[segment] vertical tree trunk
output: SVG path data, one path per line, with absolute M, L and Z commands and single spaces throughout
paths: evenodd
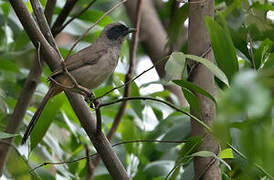
M 210 41 L 208 32 L 204 22 L 204 16 L 214 16 L 214 0 L 203 1 L 197 0 L 190 0 L 189 19 L 189 29 L 188 50 L 189 54 L 200 55 L 210 47 Z M 217 180 L 221 179 L 221 175 L 219 167 L 219 163 L 216 159 L 212 158 L 206 158 L 198 157 L 194 159 L 195 179 L 213 180 Z M 202 65 L 198 65 L 191 75 L 191 81 L 203 89 L 207 91 L 213 96 L 215 92 L 214 76 L 206 67 Z M 200 94 L 197 95 L 199 102 L 200 106 L 200 110 L 198 113 L 191 109 L 191 113 L 202 120 L 209 125 L 215 120 L 216 112 L 214 103 L 208 98 Z M 201 125 L 194 121 L 192 121 L 191 128 L 191 134 L 194 136 L 203 136 L 203 142 L 199 150 L 205 150 L 213 152 L 217 154 L 219 150 L 219 147 L 215 139 L 202 128 Z M 204 57 L 213 62 L 213 52 L 211 51 Z

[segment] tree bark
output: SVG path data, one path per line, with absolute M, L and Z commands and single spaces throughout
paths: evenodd
M 18 100 L 15 107 L 11 117 L 8 122 L 5 132 L 12 134 L 17 132 L 17 131 L 19 127 L 22 122 L 26 112 L 29 105 L 34 92 L 40 80 L 40 77 L 42 72 L 42 68 L 37 59 L 37 57 L 35 57 L 31 69 Z M 9 148 L 10 148 L 7 144 L 3 143 L 0 143 L 0 176 L 3 172 L 3 169 L 7 159 L 9 152 Z M 52 1 L 47 1 L 45 12 L 45 17 L 46 17 L 49 24 L 51 23 L 51 19 L 53 15 L 53 11 L 55 6 L 56 0 L 50 0 Z M 14 138 L 10 138 L 2 140 L 8 143 L 12 143 L 13 139 Z
M 214 16 L 214 0 L 203 1 L 197 0 L 191 0 L 190 4 L 189 15 L 188 50 L 189 54 L 200 55 L 207 50 L 210 45 L 210 41 L 206 26 L 204 20 L 204 16 Z M 208 158 L 198 157 L 194 159 L 195 179 L 212 180 L 221 180 L 221 175 L 218 161 L 212 157 Z M 196 73 L 192 75 L 191 81 L 200 87 L 208 92 L 212 95 L 216 94 L 215 93 L 215 88 L 214 75 L 203 65 L 199 64 L 196 68 L 194 72 Z M 195 112 L 191 107 L 191 113 L 202 120 L 207 124 L 210 125 L 214 122 L 216 114 L 215 106 L 212 100 L 200 94 L 196 94 L 200 105 L 200 112 Z M 194 136 L 203 136 L 203 142 L 199 150 L 205 150 L 213 152 L 218 155 L 219 147 L 216 141 L 212 135 L 208 134 L 200 124 L 192 120 L 191 123 L 191 134 Z M 213 61 L 213 54 L 212 49 L 205 58 L 210 59 L 208 60 Z
M 96 128 L 96 121 L 92 116 L 90 110 L 88 106 L 80 95 L 68 92 L 65 92 L 81 124 L 97 151 L 100 155 L 103 161 L 111 176 L 115 179 L 129 179 L 129 178 L 124 168 L 119 160 L 117 156 L 113 151 L 110 144 L 107 139 L 102 132 L 98 132 Z M 32 17 L 29 12 L 26 6 L 22 0 L 13 1 L 11 0 L 10 2 L 20 21 L 29 37 L 33 43 L 35 47 L 38 47 L 40 42 L 41 48 L 41 53 L 47 63 L 52 71 L 59 67 L 61 63 L 62 57 L 59 56 L 59 52 L 50 45 L 41 32 L 41 31 Z M 43 17 L 36 17 L 40 19 L 46 19 Z M 52 40 L 54 43 L 54 39 L 50 39 L 50 43 Z M 37 0 L 36 3 L 40 3 Z M 45 27 L 45 29 L 50 29 Z M 48 37 L 53 37 L 52 35 Z M 46 33 L 50 33 L 50 31 Z

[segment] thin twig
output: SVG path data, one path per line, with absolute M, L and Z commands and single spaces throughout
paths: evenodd
M 31 98 L 39 82 L 39 81 L 41 74 L 41 68 L 38 63 L 37 58 L 40 56 L 36 56 L 33 60 L 33 64 L 28 75 L 27 79 L 21 92 L 18 99 L 13 112 L 10 119 L 7 124 L 6 129 L 5 131 L 9 133 L 15 133 L 18 129 L 18 128 L 22 123 L 23 118 L 27 110 L 27 108 L 30 103 Z M 9 148 L 10 147 L 4 148 L 6 149 L 0 148 L 0 173 L 2 172 L 3 166 L 5 162 L 5 160 L 8 154 Z M 45 9 L 44 14 L 45 12 L 45 16 L 48 18 L 48 22 L 50 25 L 50 20 L 53 14 L 54 13 L 50 12 L 49 13 L 50 9 L 54 8 L 54 3 L 51 3 L 51 5 L 48 5 L 49 3 L 48 2 L 52 2 L 55 0 L 51 0 L 47 1 L 47 6 L 52 6 L 52 8 L 49 7 Z M 11 143 L 13 140 L 13 138 L 6 140 Z M 39 46 L 40 41 L 36 44 Z M 1 142 L 0 146 L 2 146 Z
M 45 16 L 50 27 L 51 21 L 52 23 L 52 18 L 54 11 L 55 6 L 56 4 L 56 0 L 47 0 L 46 6 L 45 9 Z
M 270 179 L 274 180 L 274 177 L 269 173 L 262 167 L 256 163 L 254 163 L 254 166 L 258 169 L 264 174 L 270 178 Z M 237 154 L 242 158 L 245 160 L 248 160 L 246 156 L 243 154 L 231 144 L 229 143 L 226 144 Z
M 198 67 L 202 64 L 198 62 L 194 62 L 191 66 L 189 71 L 188 74 L 187 80 L 190 81 L 192 81 L 193 78 L 196 73 L 198 68 Z M 211 52 L 212 48 L 210 44 L 209 45 L 209 46 L 206 50 L 201 53 L 200 57 L 204 58 L 205 57 Z M 184 71 L 183 72 L 184 74 Z
M 110 175 L 114 178 L 121 179 L 129 179 L 128 175 L 123 167 L 116 154 L 115 154 L 106 138 L 103 134 L 96 138 L 96 129 L 94 126 L 96 122 L 90 113 L 90 110 L 87 105 L 83 100 L 80 95 L 70 93 L 66 91 L 66 94 L 76 114 L 80 121 L 82 126 L 96 149 L 100 154 Z M 27 34 L 30 38 L 34 45 L 37 47 L 38 40 L 41 44 L 42 49 L 41 50 L 45 60 L 53 71 L 59 66 L 60 68 L 60 63 L 58 55 L 54 50 L 49 44 L 39 29 L 33 18 L 30 14 L 23 0 L 17 0 L 15 1 L 11 0 L 9 1 L 17 15 Z
M 118 145 L 134 143 L 172 143 L 179 144 L 187 142 L 184 140 L 162 140 L 144 139 L 145 140 L 139 139 L 141 140 L 128 140 L 117 143 L 112 145 L 112 147 L 118 146 Z M 59 165 L 75 163 L 88 158 L 89 157 L 85 156 L 74 160 L 69 161 L 53 162 L 45 162 L 35 167 L 28 172 L 36 171 L 35 170 L 44 166 L 51 165 Z M 89 155 L 90 158 L 95 156 L 99 154 L 98 153 L 94 153 Z
M 65 21 L 69 15 L 71 11 L 77 2 L 79 0 L 67 0 L 64 6 L 58 16 L 51 29 L 52 31 L 52 33 L 54 37 L 60 32 L 59 30 L 62 26 Z
M 130 49 L 129 68 L 127 73 L 126 76 L 125 82 L 127 82 L 131 81 L 132 77 L 134 73 L 135 64 L 136 58 L 136 53 L 138 42 L 139 34 L 140 30 L 141 14 L 141 10 L 142 0 L 138 0 L 137 4 L 136 17 L 136 23 L 135 25 L 136 31 L 133 38 L 132 43 L 132 45 Z M 123 101 L 117 114 L 115 118 L 111 128 L 108 134 L 107 135 L 108 139 L 111 140 L 113 136 L 119 125 L 121 119 L 125 111 L 127 101 Z M 127 84 L 126 84 L 124 89 L 124 93 L 123 97 L 129 97 L 131 88 L 130 83 L 129 83 Z
M 69 24 L 75 19 L 77 18 L 92 6 L 97 0 L 94 0 L 87 5 L 89 6 L 87 6 L 78 13 L 72 17 L 61 27 L 57 30 L 57 33 L 60 32 Z
M 145 70 L 141 73 L 129 81 L 126 81 L 123 85 L 117 86 L 110 90 L 106 92 L 102 95 L 98 97 L 96 97 L 96 99 L 100 99 L 114 91 L 118 89 L 122 88 L 126 85 L 132 82 L 137 79 L 141 76 L 147 72 L 151 70 L 161 63 L 162 62 L 166 60 L 166 59 L 170 57 L 170 55 L 169 55 L 167 56 L 166 56 L 158 61 L 153 65 L 149 68 Z M 209 46 L 201 55 L 201 57 L 205 57 L 211 50 L 211 46 Z
M 48 79 L 57 85 L 65 89 L 73 89 L 74 86 L 67 86 L 61 83 L 60 83 L 50 76 L 49 75 Z
M 140 30 L 141 14 L 141 8 L 142 0 L 138 0 L 137 4 L 136 17 L 136 21 L 135 25 L 136 31 L 133 37 L 132 42 L 132 43 L 129 54 L 129 68 L 127 73 L 125 77 L 125 82 L 130 82 L 132 78 L 134 73 L 136 57 L 136 53 L 138 41 L 139 34 Z M 123 115 L 125 111 L 127 103 L 127 101 L 123 101 L 119 108 L 119 109 L 115 117 L 111 127 L 107 135 L 108 140 L 111 141 L 111 140 L 117 129 L 121 121 Z M 128 97 L 130 94 L 131 88 L 130 83 L 126 83 L 125 86 L 124 90 L 123 97 Z M 96 158 L 94 162 L 94 166 L 97 167 L 100 161 L 100 157 L 98 156 L 96 156 Z M 96 114 L 97 116 L 97 111 L 100 111 L 100 108 L 97 109 L 99 110 L 96 110 Z
M 253 69 L 256 69 L 255 61 L 254 57 L 253 46 L 253 42 L 249 32 L 248 31 L 247 38 L 248 40 L 250 45 L 249 54 L 250 54 L 252 63 Z
M 177 0 L 181 3 L 186 3 L 193 4 L 204 3 L 208 0 L 204 0 L 192 2 L 184 0 Z
M 110 90 L 106 92 L 102 95 L 98 97 L 95 98 L 97 99 L 101 99 L 103 97 L 116 90 L 122 88 L 126 85 L 132 82 L 147 72 L 151 70 L 156 66 L 168 58 L 170 55 L 167 56 L 158 61 L 153 65 L 149 68 L 145 70 L 141 73 L 135 77 L 130 80 L 131 81 L 126 81 L 123 85 L 117 86 Z
M 118 3 L 105 13 L 92 25 L 78 38 L 70 49 L 65 59 L 67 59 L 69 57 L 73 50 L 80 41 L 83 38 L 87 35 L 89 31 L 93 28 L 103 19 L 104 19 L 104 17 L 108 15 L 112 12 L 117 8 L 121 6 L 121 5 L 127 1 L 128 0 L 124 0 Z
M 160 102 L 167 105 L 168 106 L 188 116 L 196 121 L 206 129 L 210 132 L 212 132 L 212 130 L 209 126 L 199 119 L 190 113 L 186 111 L 182 110 L 178 107 L 169 102 L 159 99 L 150 97 L 146 97 L 141 96 L 137 97 L 133 97 L 121 98 L 111 102 L 105 103 L 100 104 L 100 108 L 101 107 L 112 105 L 126 100 L 150 100 Z
M 86 165 L 87 171 L 86 176 L 86 180 L 88 180 L 92 179 L 94 166 L 93 166 L 92 162 L 90 158 L 90 151 L 87 144 L 85 144 L 86 156 Z

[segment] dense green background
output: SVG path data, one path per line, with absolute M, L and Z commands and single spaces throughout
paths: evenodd
M 195 107 L 196 98 L 193 92 L 198 92 L 214 100 L 217 105 L 217 121 L 212 128 L 221 145 L 222 153 L 219 158 L 226 160 L 227 164 L 221 163 L 223 179 L 274 179 L 266 174 L 274 176 L 274 168 L 273 164 L 274 156 L 274 103 L 273 99 L 274 89 L 274 48 L 273 2 L 263 1 L 217 0 L 215 3 L 216 15 L 215 19 L 204 18 L 208 28 L 215 57 L 215 63 L 218 67 L 210 65 L 210 70 L 216 75 L 217 93 L 215 99 L 205 91 L 181 79 L 174 82 L 182 87 L 189 104 Z M 130 101 L 117 132 L 113 140 L 112 144 L 126 140 L 150 139 L 173 140 L 187 140 L 184 144 L 148 143 L 132 143 L 116 146 L 115 151 L 133 179 L 164 179 L 170 173 L 169 179 L 194 179 L 192 157 L 197 156 L 213 156 L 208 152 L 196 152 L 202 140 L 198 137 L 190 137 L 190 119 L 185 115 L 159 102 L 147 101 Z M 44 66 L 41 81 L 34 95 L 31 105 L 28 109 L 23 123 L 14 142 L 16 150 L 12 148 L 6 167 L 4 176 L 19 179 L 30 179 L 30 177 L 46 179 L 75 179 L 84 178 L 86 173 L 86 160 L 60 165 L 50 165 L 39 168 L 32 174 L 27 171 L 44 162 L 70 161 L 85 156 L 85 150 L 84 143 L 89 145 L 91 152 L 95 152 L 93 147 L 81 126 L 64 94 L 58 95 L 49 102 L 41 117 L 37 128 L 35 128 L 31 137 L 31 146 L 21 146 L 19 142 L 28 123 L 48 88 L 47 78 L 50 74 L 48 67 Z M 0 0 L 0 138 L 4 138 L 4 130 L 19 96 L 31 66 L 36 51 L 33 47 L 7 0 Z M 76 37 L 82 34 L 85 30 L 118 1 L 100 0 L 76 20 L 66 27 L 64 31 Z M 173 43 L 180 35 L 182 26 L 187 19 L 188 4 L 183 5 L 175 12 L 171 13 L 171 5 L 173 0 L 169 0 L 158 10 L 159 16 L 163 22 L 171 22 L 167 30 L 169 34 L 169 43 Z M 119 21 L 131 24 L 123 8 L 119 8 L 99 23 L 80 43 L 77 50 L 94 41 L 104 26 L 109 23 Z M 186 41 L 182 48 L 182 53 L 171 56 L 170 61 L 174 61 L 175 65 L 169 64 L 166 69 L 169 76 L 166 80 L 174 80 L 174 77 L 183 77 L 186 54 Z M 125 78 L 126 66 L 121 69 L 95 91 L 97 96 L 120 84 Z M 102 108 L 103 130 L 108 131 L 119 108 L 119 104 Z M 111 179 L 102 163 L 95 169 L 95 179 Z M 108 102 L 122 96 L 124 90 L 120 89 L 102 98 L 102 102 Z M 149 83 L 138 86 L 133 82 L 131 96 L 142 96 L 141 90 L 151 84 Z M 163 99 L 171 94 L 167 91 L 160 91 L 145 95 L 152 97 Z M 128 59 L 128 41 L 122 48 L 122 62 L 126 63 Z M 74 9 L 72 15 L 87 5 L 86 1 L 80 0 Z M 54 17 L 55 19 L 63 6 L 64 1 L 58 1 Z M 140 46 L 137 52 L 137 60 L 146 55 Z M 60 47 L 61 51 L 65 56 L 71 45 Z M 244 156 L 234 151 L 234 156 L 228 143 L 237 148 Z M 202 59 L 196 58 L 198 62 L 207 63 Z M 189 107 L 181 107 L 182 110 L 189 111 Z M 268 16 L 272 10 L 272 20 Z M 26 3 L 31 10 L 30 2 Z M 41 3 L 45 6 L 45 0 Z M 156 83 L 168 83 L 160 81 Z

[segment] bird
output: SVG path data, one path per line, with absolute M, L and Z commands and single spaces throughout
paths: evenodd
M 99 86 L 105 79 L 113 73 L 117 65 L 120 54 L 121 47 L 124 41 L 129 33 L 134 33 L 136 30 L 125 25 L 121 23 L 112 23 L 105 26 L 98 38 L 91 45 L 68 57 L 64 62 L 64 66 L 68 71 L 71 76 L 75 79 L 78 85 L 85 88 L 90 90 L 95 88 Z M 25 144 L 32 131 L 49 99 L 65 90 L 65 86 L 66 87 L 75 85 L 75 82 L 64 73 L 64 68 L 60 67 L 54 71 L 50 77 L 54 80 L 50 84 L 49 89 L 42 101 L 40 105 L 34 114 L 27 128 L 21 141 L 21 144 Z M 79 88 L 72 88 L 71 91 L 79 92 Z

